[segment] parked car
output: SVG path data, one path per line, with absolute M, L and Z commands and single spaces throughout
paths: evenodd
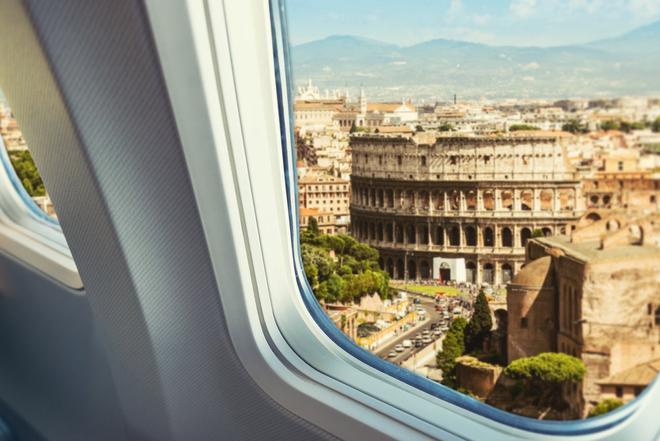
M 411 348 L 413 345 L 411 340 L 407 339 L 402 342 L 402 346 L 405 348 Z
M 400 344 L 399 344 L 395 346 L 394 349 L 397 352 L 402 352 L 406 349 Z
M 388 354 L 388 358 L 394 358 L 398 356 L 397 352 L 393 351 Z
M 420 338 L 419 340 L 415 340 L 414 343 L 415 348 L 418 348 L 423 346 L 423 342 Z
M 428 344 L 432 343 L 433 340 L 429 337 L 427 337 L 422 340 L 423 345 L 424 344 Z

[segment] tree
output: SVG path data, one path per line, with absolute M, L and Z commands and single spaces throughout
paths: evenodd
M 310 215 L 308 223 L 307 230 L 308 231 L 314 235 L 319 235 L 320 233 L 318 225 L 318 222 L 316 218 Z
M 416 132 L 423 132 L 425 131 L 423 127 L 421 125 L 417 125 L 415 129 Z
M 562 393 L 562 384 L 567 383 L 578 383 L 583 379 L 586 370 L 581 360 L 563 353 L 542 353 L 535 356 L 517 359 L 504 369 L 504 373 L 509 377 L 522 383 L 522 387 L 530 395 L 537 397 L 535 401 L 561 411 L 569 406 Z
M 511 132 L 520 131 L 530 131 L 539 130 L 539 128 L 538 127 L 526 124 L 514 124 L 509 127 L 509 131 Z
M 489 306 L 484 292 L 482 290 L 478 295 L 475 301 L 474 312 L 471 319 L 465 329 L 464 337 L 465 341 L 465 347 L 468 352 L 482 349 L 484 341 L 489 337 L 492 326 L 492 319 Z
M 25 150 L 25 151 L 10 152 L 10 160 L 19 179 L 27 192 L 31 197 L 40 196 L 45 196 L 46 192 L 42 179 L 38 170 L 29 151 Z
M 588 127 L 587 126 L 582 124 L 577 120 L 574 119 L 572 120 L 562 126 L 562 130 L 565 131 L 576 134 L 579 133 L 588 133 L 589 131 Z
M 357 132 L 357 126 L 355 122 L 356 121 L 353 121 L 350 128 L 349 133 L 352 134 Z
M 456 388 L 456 359 L 464 354 L 465 350 L 464 338 L 464 334 L 467 322 L 464 318 L 459 317 L 453 320 L 443 342 L 443 350 L 438 352 L 436 356 L 436 361 L 437 365 L 442 371 L 443 378 L 442 383 L 446 386 Z
M 449 131 L 453 131 L 454 130 L 454 126 L 452 124 L 448 123 L 444 123 L 438 127 L 438 131 L 443 132 Z
M 651 128 L 653 132 L 660 132 L 660 116 L 655 119 L 655 121 L 651 124 Z
M 619 130 L 621 127 L 621 123 L 617 121 L 609 120 L 611 121 L 605 121 L 600 124 L 600 129 L 604 131 L 615 130 Z
M 536 238 L 539 237 L 544 237 L 545 235 L 541 229 L 534 229 L 532 233 L 532 237 Z
M 589 413 L 589 417 L 593 417 L 605 414 L 625 404 L 621 400 L 612 398 L 608 398 L 599 402 Z

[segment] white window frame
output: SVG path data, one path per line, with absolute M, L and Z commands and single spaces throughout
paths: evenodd
M 63 284 L 75 290 L 81 290 L 83 286 L 78 271 L 58 222 L 43 212 L 32 200 L 23 187 L 12 165 L 2 137 L 0 137 L 0 249 L 10 255 L 40 271 Z
M 638 399 L 618 411 L 595 420 L 575 422 L 539 422 L 536 433 L 516 427 L 523 419 L 483 405 L 468 397 L 451 392 L 455 405 L 424 390 L 427 380 L 389 364 L 398 379 L 364 361 L 376 358 L 365 352 L 359 357 L 346 338 L 341 348 L 325 323 L 317 323 L 300 293 L 300 287 L 307 289 L 297 250 L 290 244 L 297 243 L 297 213 L 290 212 L 287 200 L 296 201 L 295 165 L 283 153 L 282 142 L 290 146 L 290 106 L 285 93 L 280 97 L 286 113 L 281 131 L 276 71 L 283 74 L 286 66 L 275 58 L 273 48 L 283 53 L 279 16 L 274 19 L 275 33 L 271 28 L 271 14 L 281 14 L 280 4 L 271 9 L 267 0 L 145 0 L 147 10 L 205 232 L 231 338 L 242 363 L 262 389 L 283 406 L 320 427 L 344 439 L 481 439 L 485 440 L 538 439 L 564 439 L 569 431 L 574 439 L 648 439 L 648 428 L 657 425 L 653 405 L 658 403 L 660 382 L 656 380 Z M 239 272 L 228 272 L 237 264 Z

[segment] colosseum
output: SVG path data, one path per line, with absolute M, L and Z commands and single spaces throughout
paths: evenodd
M 400 136 L 377 134 L 358 134 L 351 137 L 353 160 L 351 180 L 352 188 L 351 213 L 352 233 L 357 239 L 378 249 L 381 254 L 381 266 L 393 279 L 406 280 L 434 279 L 463 281 L 474 283 L 503 284 L 511 280 L 524 262 L 526 242 L 535 234 L 551 235 L 568 233 L 582 212 L 584 203 L 580 191 L 580 181 L 567 160 L 566 147 L 567 138 L 551 133 L 468 136 L 460 136 L 424 132 L 411 136 Z

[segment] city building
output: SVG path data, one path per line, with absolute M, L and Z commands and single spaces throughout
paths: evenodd
M 600 399 L 619 399 L 625 403 L 637 397 L 644 389 L 649 384 L 653 381 L 660 371 L 660 358 L 651 361 L 639 364 L 629 369 L 617 373 L 597 382 L 600 388 Z M 657 320 L 660 321 L 660 314 Z
M 587 409 L 609 394 L 609 387 L 622 387 L 624 374 L 618 375 L 644 362 L 657 360 L 660 356 L 660 274 L 656 269 L 660 258 L 660 217 L 657 213 L 636 217 L 624 212 L 610 212 L 605 213 L 588 213 L 580 222 L 580 226 L 569 236 L 533 238 L 527 246 L 527 264 L 514 278 L 508 288 L 507 299 L 507 347 L 508 361 L 545 352 L 562 352 L 580 358 L 586 367 L 586 373 L 581 388 Z
M 351 178 L 352 196 L 351 208 L 352 232 L 357 239 L 378 249 L 381 255 L 381 265 L 393 279 L 431 279 L 435 258 L 464 260 L 466 280 L 472 283 L 504 284 L 510 280 L 524 262 L 526 242 L 536 234 L 551 235 L 567 232 L 581 215 L 583 203 L 579 179 L 567 160 L 565 144 L 571 139 L 559 133 L 549 132 L 508 135 L 472 136 L 439 135 L 429 131 L 410 136 L 379 134 L 356 134 L 350 139 L 353 157 Z M 444 274 L 443 280 L 456 280 L 457 274 Z
M 298 186 L 299 204 L 301 216 L 301 221 L 304 216 L 321 216 L 324 218 L 331 218 L 331 223 L 327 222 L 322 228 L 319 219 L 319 227 L 323 229 L 325 233 L 331 234 L 347 232 L 349 223 L 349 207 L 350 181 L 338 178 L 330 175 L 318 173 L 308 172 L 298 180 Z M 313 212 L 308 210 L 318 210 L 318 213 Z

